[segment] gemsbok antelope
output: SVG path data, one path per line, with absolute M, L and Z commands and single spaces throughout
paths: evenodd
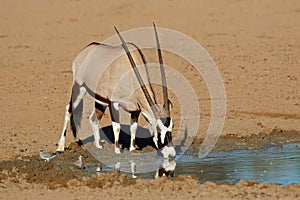
M 111 46 L 94 42 L 85 47 L 77 56 L 73 62 L 72 68 L 73 72 L 73 81 L 71 98 L 66 108 L 63 128 L 61 136 L 58 143 L 58 147 L 56 151 L 63 152 L 64 150 L 66 131 L 67 125 L 74 111 L 87 93 L 94 99 L 95 103 L 94 109 L 89 118 L 90 124 L 92 128 L 94 137 L 94 142 L 96 147 L 101 149 L 103 146 L 100 142 L 99 123 L 107 107 L 109 107 L 111 115 L 112 126 L 115 140 L 114 148 L 115 154 L 120 154 L 119 139 L 120 130 L 119 111 L 120 108 L 131 114 L 131 120 L 130 131 L 131 137 L 129 150 L 132 151 L 136 149 L 135 140 L 138 118 L 141 112 L 147 121 L 154 129 L 153 140 L 157 148 L 163 154 L 164 158 L 175 157 L 176 153 L 172 143 L 172 132 L 173 124 L 170 113 L 170 102 L 168 98 L 167 84 L 161 50 L 157 30 L 153 22 L 160 68 L 164 101 L 163 105 L 164 115 L 157 105 L 153 89 L 149 84 L 145 85 L 138 68 L 146 65 L 146 60 L 141 50 L 134 43 L 126 43 L 116 28 L 115 29 L 122 43 L 120 46 Z M 119 99 L 115 99 L 112 94 L 116 84 L 125 73 L 133 70 L 140 86 L 138 94 L 134 93 L 128 102 L 124 102 Z M 122 55 L 106 68 L 99 81 L 95 92 L 90 85 L 91 80 L 88 80 L 88 76 L 81 75 L 89 64 L 101 63 L 103 55 L 113 56 L 118 55 Z M 73 130 L 74 137 L 76 135 Z

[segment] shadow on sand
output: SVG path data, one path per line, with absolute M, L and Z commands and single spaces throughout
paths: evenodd
M 149 131 L 148 129 L 142 127 L 138 127 L 137 130 L 135 141 L 138 150 L 142 150 L 144 148 L 148 146 L 150 146 L 156 149 L 156 147 L 153 141 L 153 137 Z M 122 149 L 128 149 L 130 146 L 130 138 L 131 140 L 130 131 L 130 125 L 121 125 L 121 129 L 119 139 L 119 143 L 122 147 Z M 106 143 L 113 144 L 114 142 L 114 135 L 113 131 L 112 126 L 108 126 L 101 128 L 99 131 L 101 140 L 105 140 Z M 87 138 L 81 139 L 80 143 L 78 144 L 83 145 L 94 141 L 94 138 L 92 134 Z

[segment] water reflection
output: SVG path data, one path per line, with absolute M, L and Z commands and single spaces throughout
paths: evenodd
M 138 176 L 137 163 L 131 159 L 130 163 L 126 162 L 116 162 L 114 166 L 115 167 L 112 167 L 106 166 L 100 163 L 95 164 L 91 164 L 87 163 L 83 164 L 83 170 L 89 173 L 90 174 L 97 173 L 95 174 L 99 175 L 104 172 L 108 172 L 115 171 L 119 173 L 126 173 L 123 171 L 125 171 L 130 174 L 132 178 L 142 177 L 147 178 L 158 178 L 163 176 L 170 177 L 174 177 L 175 170 L 176 166 L 176 161 L 173 159 L 163 159 L 160 165 L 155 172 L 141 173 Z

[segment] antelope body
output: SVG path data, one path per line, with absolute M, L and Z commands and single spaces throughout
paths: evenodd
M 173 124 L 170 115 L 169 101 L 167 96 L 165 75 L 163 68 L 162 58 L 159 45 L 158 37 L 155 29 L 158 48 L 158 53 L 160 60 L 162 81 L 164 92 L 164 102 L 163 106 L 166 111 L 167 115 L 162 118 L 156 105 L 153 90 L 150 84 L 146 86 L 140 76 L 137 66 L 146 65 L 146 61 L 142 52 L 137 46 L 131 43 L 125 43 L 121 35 L 117 32 L 122 42 L 121 46 L 111 46 L 94 42 L 89 45 L 80 52 L 75 59 L 72 66 L 73 76 L 72 94 L 69 103 L 66 107 L 66 111 L 62 133 L 58 145 L 57 151 L 64 151 L 66 131 L 67 125 L 74 111 L 87 93 L 92 96 L 95 102 L 95 106 L 89 118 L 90 124 L 93 131 L 95 146 L 100 149 L 104 147 L 100 142 L 99 123 L 107 107 L 109 107 L 114 135 L 115 141 L 115 153 L 120 155 L 119 140 L 120 129 L 119 112 L 120 108 L 131 114 L 131 121 L 130 130 L 131 134 L 130 147 L 129 151 L 136 150 L 135 137 L 137 129 L 138 118 L 141 112 L 146 119 L 154 128 L 153 140 L 157 148 L 162 150 L 164 157 L 175 156 L 175 150 L 172 144 L 172 130 Z M 126 88 L 122 88 L 125 90 L 124 95 L 112 95 L 118 82 L 125 74 L 134 70 L 140 85 L 139 89 L 130 98 L 126 97 Z M 97 63 L 101 63 L 106 56 L 119 57 L 112 63 L 108 63 L 109 65 L 103 72 L 100 78 L 91 76 L 93 67 L 97 67 Z M 90 79 L 99 79 L 98 84 L 94 86 L 95 80 Z

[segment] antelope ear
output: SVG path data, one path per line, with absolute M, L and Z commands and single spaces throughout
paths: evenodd
M 143 112 L 142 113 L 142 114 L 146 121 L 152 126 L 154 125 L 154 119 L 150 114 Z

